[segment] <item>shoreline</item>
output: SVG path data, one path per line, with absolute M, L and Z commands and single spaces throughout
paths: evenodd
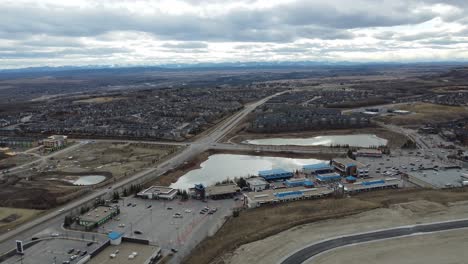
M 211 155 L 222 154 L 244 155 L 259 156 L 277 157 L 292 158 L 300 158 L 304 159 L 309 158 L 314 159 L 327 160 L 340 155 L 331 153 L 323 154 L 306 154 L 302 153 L 278 152 L 273 152 L 263 151 L 259 152 L 251 151 L 235 151 L 213 150 L 209 150 L 202 153 L 195 158 L 178 167 L 171 170 L 157 178 L 146 184 L 145 183 L 145 187 L 149 187 L 153 185 L 168 186 L 177 181 L 181 177 L 190 171 L 201 168 L 201 164 L 206 161 Z
M 302 139 L 311 138 L 319 136 L 334 136 L 364 134 L 368 134 L 375 135 L 388 141 L 387 144 L 391 149 L 400 148 L 404 144 L 406 140 L 405 136 L 388 130 L 384 128 L 376 127 L 372 127 L 368 128 L 348 129 L 324 130 L 307 131 L 299 132 L 271 133 L 254 133 L 242 131 L 237 135 L 230 138 L 225 141 L 230 142 L 238 144 L 247 144 L 243 141 L 250 140 L 267 139 L 276 138 L 280 138 L 284 139 L 287 138 Z M 324 147 L 322 146 L 301 146 L 304 147 Z

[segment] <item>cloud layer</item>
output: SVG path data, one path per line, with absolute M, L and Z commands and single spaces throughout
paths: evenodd
M 48 0 L 37 1 L 19 0 L 5 0 L 0 2 L 0 68 L 8 68 L 49 65 L 120 64 L 150 64 L 237 61 L 297 60 L 338 61 L 403 61 L 464 60 L 468 58 L 468 2 L 460 0 L 386 0 L 382 1 L 366 0 L 330 0 L 326 1 L 310 0 L 240 0 L 236 1 L 218 0 L 120 0 L 84 0 L 70 1 Z

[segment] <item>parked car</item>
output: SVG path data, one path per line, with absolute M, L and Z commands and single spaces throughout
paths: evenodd
M 180 213 L 176 213 L 172 216 L 175 218 L 182 218 L 183 217 Z
M 141 231 L 137 230 L 136 231 L 135 229 L 134 234 L 140 235 L 143 233 Z
M 170 207 L 167 207 L 167 210 L 172 210 L 174 208 Z
M 88 247 L 94 244 L 94 242 L 88 242 L 87 245 Z
M 152 207 L 152 205 L 148 205 L 147 207 L 148 209 Z
M 177 253 L 179 251 L 175 248 L 171 248 L 171 250 L 173 253 Z

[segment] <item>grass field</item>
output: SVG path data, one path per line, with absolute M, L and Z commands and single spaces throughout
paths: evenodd
M 42 212 L 41 210 L 23 209 L 16 208 L 0 207 L 0 232 L 4 232 L 17 226 L 20 224 L 30 220 Z
M 406 115 L 384 116 L 377 117 L 374 119 L 380 121 L 397 125 L 409 126 L 414 125 L 422 125 L 428 123 L 433 123 L 444 122 L 468 117 L 468 110 L 466 107 L 456 106 L 448 106 L 435 104 L 425 103 L 415 103 L 404 105 L 399 107 L 400 110 L 407 110 L 413 113 Z
M 466 190 L 462 192 L 418 189 L 400 189 L 366 193 L 351 198 L 339 199 L 306 200 L 263 207 L 251 210 L 242 211 L 239 217 L 230 218 L 224 225 L 215 235 L 204 240 L 193 250 L 192 254 L 185 259 L 183 263 L 209 263 L 215 260 L 216 258 L 234 250 L 240 246 L 255 241 L 260 240 L 296 226 L 327 219 L 334 219 L 367 211 L 379 208 L 387 208 L 393 205 L 403 203 L 420 200 L 445 204 L 452 202 L 468 200 L 468 193 Z M 223 263 L 223 261 L 217 261 L 217 263 Z

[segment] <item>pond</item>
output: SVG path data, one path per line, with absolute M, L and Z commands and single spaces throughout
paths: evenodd
M 285 145 L 308 146 L 326 146 L 343 145 L 347 145 L 357 147 L 366 147 L 386 145 L 388 141 L 375 135 L 371 134 L 358 134 L 354 135 L 341 135 L 319 136 L 308 138 L 272 138 L 264 139 L 246 140 L 241 143 L 256 145 Z
M 97 184 L 105 180 L 106 178 L 105 176 L 99 175 L 89 175 L 85 176 L 78 176 L 76 180 L 72 180 L 71 183 L 74 185 L 92 185 Z
M 278 157 L 229 154 L 216 154 L 211 156 L 199 166 L 202 168 L 192 170 L 188 172 L 171 185 L 172 188 L 183 189 L 187 189 L 192 187 L 196 184 L 201 183 L 206 186 L 213 185 L 224 180 L 257 175 L 259 170 L 266 170 L 276 168 L 280 168 L 293 171 L 297 169 L 301 169 L 303 165 L 320 163 L 324 161 L 316 159 L 301 159 Z

